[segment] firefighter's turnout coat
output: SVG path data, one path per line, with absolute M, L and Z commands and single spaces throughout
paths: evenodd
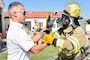
M 80 55 L 81 52 L 80 50 L 84 45 L 86 45 L 86 42 L 87 42 L 87 38 L 86 38 L 85 31 L 79 26 L 78 27 L 74 28 L 72 26 L 69 26 L 68 28 L 65 29 L 61 28 L 57 31 L 54 33 L 55 37 L 57 37 L 56 47 L 58 48 L 59 54 L 60 57 L 65 58 L 65 57 L 68 57 L 71 58 L 71 57 L 73 58 L 77 56 Z M 59 32 L 59 36 L 58 36 L 58 32 Z M 57 35 L 57 36 L 56 35 Z M 58 37 L 57 36 L 58 36 Z

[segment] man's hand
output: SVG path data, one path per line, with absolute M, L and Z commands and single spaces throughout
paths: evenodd
M 46 29 L 46 27 L 42 28 L 43 29 L 39 32 L 43 33 Z
M 49 34 L 44 34 L 43 39 L 45 44 L 46 43 L 52 45 L 54 39 L 53 34 L 51 31 Z

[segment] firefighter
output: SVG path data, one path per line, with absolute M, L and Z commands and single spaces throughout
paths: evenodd
M 87 40 L 84 30 L 80 27 L 78 20 L 80 17 L 80 8 L 78 4 L 72 4 L 68 5 L 64 11 L 62 12 L 64 12 L 61 17 L 56 20 L 57 24 L 60 26 L 58 30 L 54 32 L 50 31 L 50 33 L 48 34 L 44 34 L 43 38 L 45 43 L 47 43 L 49 45 L 53 45 L 58 48 L 58 58 L 55 60 L 83 60 L 84 59 L 82 53 L 82 46 L 83 48 L 86 44 Z
M 37 21 L 39 20 L 34 20 L 35 24 L 34 27 L 35 33 L 39 32 L 41 27 L 39 22 Z
M 30 31 L 28 27 L 28 24 L 25 24 L 24 28 L 25 26 L 25 29 L 26 33 L 27 31 L 27 34 L 30 34 Z

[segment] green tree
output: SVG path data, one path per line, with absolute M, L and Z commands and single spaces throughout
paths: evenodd
M 87 23 L 90 24 L 90 19 L 87 19 Z

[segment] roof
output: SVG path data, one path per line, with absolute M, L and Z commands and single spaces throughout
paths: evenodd
M 26 12 L 27 18 L 46 18 L 46 15 L 47 17 L 49 13 L 50 13 L 50 16 L 53 17 L 54 17 L 54 14 L 55 12 L 47 12 L 43 11 L 45 12 L 40 11 L 30 12 L 28 11 Z M 8 12 L 4 12 L 4 16 L 7 17 L 11 18 L 10 17 L 9 15 Z M 58 15 L 55 17 L 60 17 L 61 16 L 63 12 L 59 11 L 61 12 L 58 12 Z

